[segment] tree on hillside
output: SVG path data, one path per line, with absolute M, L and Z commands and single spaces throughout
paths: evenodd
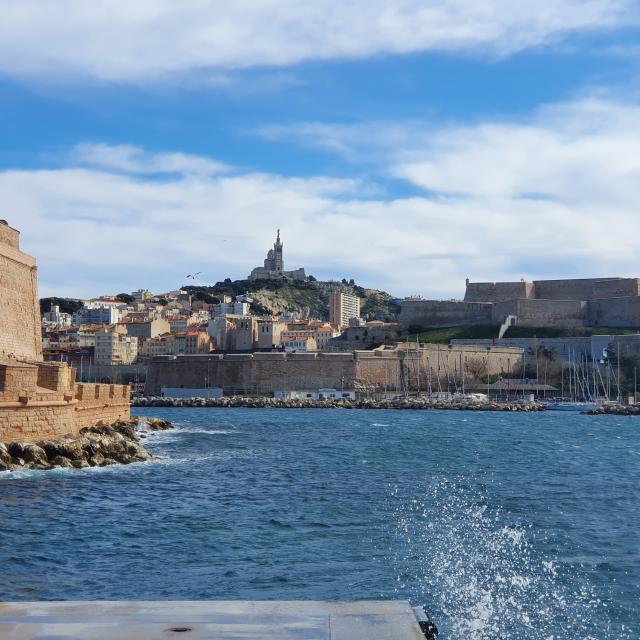
M 79 310 L 83 305 L 82 301 L 76 299 L 72 299 L 55 297 L 48 297 L 40 300 L 40 310 L 42 314 L 50 311 L 52 305 L 56 305 L 60 307 L 60 311 L 63 313 L 73 314 Z

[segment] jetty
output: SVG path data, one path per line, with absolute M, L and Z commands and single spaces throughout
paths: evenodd
M 228 408 L 258 408 L 303 409 L 315 408 L 330 409 L 372 409 L 437 410 L 494 411 L 527 412 L 545 411 L 546 407 L 544 403 L 524 401 L 501 402 L 489 401 L 481 402 L 465 399 L 442 400 L 425 398 L 406 397 L 379 400 L 371 399 L 316 399 L 275 398 L 260 396 L 225 396 L 220 398 L 195 397 L 191 398 L 141 397 L 133 400 L 132 406 L 139 407 Z
M 436 637 L 423 631 L 409 603 L 401 601 L 326 602 L 321 601 L 98 601 L 94 602 L 28 602 L 0 603 L 0 638 L 15 640 L 34 640 L 42 638 L 61 640 L 165 640 L 176 638 L 187 640 L 352 640 L 423 640 Z

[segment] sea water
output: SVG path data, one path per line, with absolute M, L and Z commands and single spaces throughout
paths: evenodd
M 159 458 L 149 463 L 84 470 L 0 473 L 0 600 L 177 599 L 405 599 L 428 606 L 445 639 L 537 640 L 640 639 L 640 419 L 616 417 L 594 417 L 552 412 L 540 414 L 404 411 L 235 409 L 144 409 L 145 415 L 170 419 L 178 428 L 153 434 L 143 442 Z

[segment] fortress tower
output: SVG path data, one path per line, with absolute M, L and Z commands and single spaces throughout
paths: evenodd
M 19 245 L 19 232 L 8 225 L 6 221 L 0 219 L 0 359 L 12 358 L 42 361 L 42 349 L 36 263 L 34 258 L 22 252 Z
M 95 425 L 100 421 L 110 422 L 130 418 L 129 386 L 97 384 L 77 384 L 74 370 L 64 362 L 43 362 L 36 262 L 34 258 L 22 252 L 19 246 L 19 232 L 0 219 L 0 442 L 20 441 L 28 442 L 61 437 L 67 434 L 77 434 L 81 428 Z

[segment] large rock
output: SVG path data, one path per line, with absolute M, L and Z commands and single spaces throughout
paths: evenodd
M 12 457 L 8 450 L 6 445 L 4 443 L 0 443 L 0 463 L 7 465 L 12 465 Z
M 73 463 L 68 458 L 58 455 L 50 460 L 50 465 L 54 467 L 73 468 Z
M 22 456 L 26 463 L 32 465 L 47 465 L 48 463 L 47 455 L 43 449 L 36 444 L 29 443 L 24 445 Z
M 153 457 L 141 444 L 135 427 L 143 422 L 138 417 L 130 422 L 119 421 L 111 425 L 102 423 L 94 427 L 82 429 L 78 437 L 67 436 L 60 440 L 42 441 L 37 444 L 18 442 L 13 442 L 6 445 L 0 443 L 0 471 L 12 470 L 22 466 L 33 469 L 50 469 L 55 467 L 74 468 L 85 468 L 89 466 L 105 466 L 115 464 L 127 464 L 149 460 Z M 169 422 L 157 419 L 149 419 L 150 430 L 164 430 L 172 427 Z

